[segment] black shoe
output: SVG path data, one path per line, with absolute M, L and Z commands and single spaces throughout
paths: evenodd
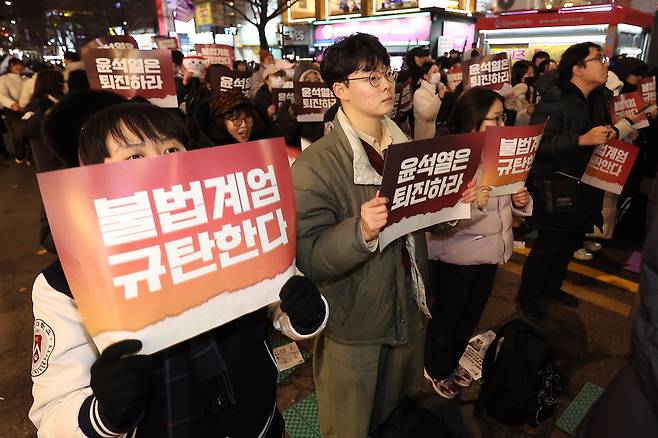
M 517 294 L 517 300 L 524 315 L 527 319 L 533 322 L 539 322 L 543 319 L 544 315 L 543 309 L 538 301 L 534 299 L 523 297 Z
M 579 306 L 579 300 L 572 295 L 560 289 L 556 291 L 543 292 L 543 295 L 547 298 L 558 302 L 566 306 L 575 308 Z

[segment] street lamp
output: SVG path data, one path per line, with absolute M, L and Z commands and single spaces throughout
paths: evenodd
M 8 0 L 4 2 L 6 4 L 4 5 L 11 6 L 12 4 L 12 2 Z
M 15 20 L 11 20 L 10 22 L 13 26 L 14 24 L 15 26 L 16 22 Z

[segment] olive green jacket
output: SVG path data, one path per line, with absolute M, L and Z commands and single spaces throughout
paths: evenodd
M 381 184 L 381 177 L 372 167 L 360 141 L 343 111 L 339 109 L 332 131 L 306 149 L 292 166 L 297 209 L 297 264 L 299 269 L 319 286 L 330 305 L 330 315 L 325 334 L 347 343 L 362 344 L 381 343 L 394 345 L 405 343 L 410 332 L 420 330 L 422 326 L 420 309 L 429 317 L 425 299 L 425 288 L 428 283 L 428 259 L 426 241 L 422 230 L 395 240 L 382 251 L 369 249 L 364 240 L 359 223 L 361 205 L 374 197 Z M 385 121 L 395 143 L 408 142 L 407 136 L 387 117 Z M 402 245 L 407 245 L 412 267 L 411 280 L 405 284 L 405 274 L 402 262 Z

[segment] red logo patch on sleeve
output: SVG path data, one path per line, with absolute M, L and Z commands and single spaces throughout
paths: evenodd
M 55 345 L 55 334 L 51 327 L 42 320 L 37 318 L 34 323 L 34 336 L 33 345 L 32 368 L 31 373 L 32 377 L 36 377 L 44 373 L 48 367 L 48 360 L 54 349 Z

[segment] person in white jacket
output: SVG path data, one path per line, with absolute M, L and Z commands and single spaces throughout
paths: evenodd
M 415 122 L 414 127 L 414 139 L 419 140 L 433 138 L 436 132 L 436 119 L 440 109 L 446 90 L 441 81 L 441 75 L 440 70 L 437 64 L 433 62 L 425 62 L 421 68 L 421 75 L 420 86 L 415 92 L 413 96 L 413 109 Z
M 25 69 L 25 64 L 19 59 L 13 58 L 9 61 L 7 73 L 0 77 L 0 104 L 5 108 L 5 121 L 13 142 L 13 154 L 17 163 L 21 163 L 25 158 L 26 153 L 21 134 L 21 125 L 22 109 L 19 103 L 24 83 L 27 79 L 21 76 Z

